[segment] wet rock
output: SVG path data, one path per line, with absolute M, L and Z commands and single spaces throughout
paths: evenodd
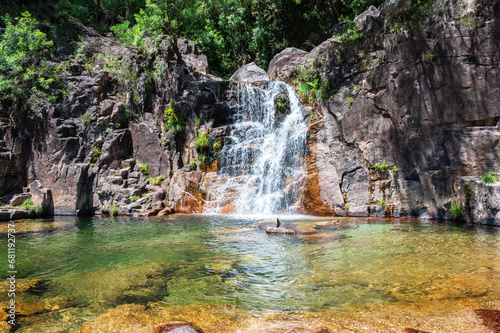
M 168 215 L 176 213 L 175 212 L 173 207 L 167 207 L 163 209 L 156 215 L 159 216 L 163 216 Z
M 496 333 L 500 332 L 500 311 L 498 310 L 487 310 L 477 309 L 479 310 L 475 310 L 476 315 L 482 319 L 483 323 L 483 324 L 494 332 Z
M 189 323 L 183 322 L 170 322 L 172 323 L 163 324 L 159 326 L 155 327 L 154 332 L 157 333 L 168 333 L 166 332 L 173 333 L 203 333 L 203 332 L 200 328 L 194 327 L 194 325 Z
M 346 238 L 346 235 L 342 234 L 336 234 L 320 233 L 316 233 L 318 234 L 306 235 L 299 235 L 298 238 L 307 242 L 314 243 L 321 243 L 339 240 Z
M 38 302 L 24 302 L 16 299 L 16 314 L 23 316 L 30 316 L 43 313 L 75 306 L 75 303 L 73 299 L 65 297 L 48 298 Z M 0 306 L 5 309 L 10 304 L 10 300 L 5 302 L 2 302 Z
M 259 67 L 253 62 L 245 65 L 239 69 L 231 76 L 230 81 L 256 82 L 257 81 L 269 81 L 269 75 L 264 70 Z
M 343 224 L 338 220 L 337 220 L 332 221 L 318 222 L 314 224 L 314 229 L 319 230 L 341 230 L 348 229 L 351 227 L 350 226 Z
M 280 223 L 281 224 L 278 218 L 269 218 L 262 221 L 255 223 L 249 227 L 259 229 L 265 229 L 269 227 L 273 227 L 276 228 L 280 227 Z
M 317 233 L 318 231 L 314 228 L 310 226 L 297 226 L 290 229 L 294 230 L 298 235 L 308 235 Z
M 14 220 L 25 219 L 33 217 L 33 213 L 32 215 L 31 211 L 25 210 L 11 210 L 10 219 L 10 220 Z
M 293 230 L 289 228 L 279 227 L 267 227 L 266 229 L 266 233 L 281 234 L 296 234 L 296 231 Z
M 44 279 L 16 279 L 16 292 L 21 293 L 25 293 L 38 294 L 44 292 L 47 288 L 47 284 L 48 280 Z M 5 280 L 0 282 L 0 293 L 6 294 L 10 286 L 10 282 Z

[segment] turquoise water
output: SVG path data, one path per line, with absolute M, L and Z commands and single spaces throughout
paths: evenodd
M 499 300 L 500 295 L 500 229 L 424 221 L 371 219 L 340 219 L 340 223 L 325 227 L 316 225 L 329 219 L 289 217 L 282 219 L 285 226 L 305 228 L 310 235 L 272 235 L 246 227 L 261 219 L 216 215 L 174 215 L 163 218 L 82 218 L 60 217 L 50 220 L 17 222 L 17 264 L 18 278 L 39 278 L 49 280 L 46 292 L 34 298 L 74 297 L 75 306 L 103 309 L 126 303 L 145 303 L 159 301 L 180 305 L 203 304 L 228 304 L 259 311 L 274 309 L 288 311 L 303 310 L 316 311 L 386 303 L 403 304 L 466 298 Z M 0 247 L 6 249 L 6 223 L 2 223 Z M 7 261 L 0 260 L 1 278 L 7 277 Z M 32 301 L 34 295 L 21 296 Z M 7 295 L 1 295 L 0 300 L 5 301 Z

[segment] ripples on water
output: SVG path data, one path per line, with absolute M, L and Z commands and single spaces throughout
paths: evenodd
M 42 278 L 50 280 L 48 290 L 41 296 L 28 298 L 74 297 L 77 306 L 103 309 L 125 303 L 141 303 L 160 301 L 181 305 L 214 303 L 235 305 L 256 311 L 273 310 L 295 311 L 300 310 L 321 311 L 379 304 L 420 304 L 470 298 L 489 300 L 500 300 L 500 229 L 435 222 L 373 219 L 340 219 L 340 224 L 314 229 L 317 223 L 331 220 L 296 216 L 282 218 L 283 224 L 290 227 L 302 227 L 309 235 L 267 235 L 264 231 L 246 228 L 260 219 L 254 217 L 210 215 L 175 215 L 160 219 L 108 218 L 99 217 L 76 219 L 59 217 L 52 220 L 18 222 L 17 267 L 20 278 Z M 2 248 L 6 249 L 5 224 L 2 224 Z M 2 276 L 8 270 L 5 259 L 0 265 Z M 339 240 L 333 234 L 347 236 Z M 6 301 L 6 295 L 1 295 L 1 301 Z

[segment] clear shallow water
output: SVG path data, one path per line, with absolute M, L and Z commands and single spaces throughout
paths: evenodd
M 113 218 L 87 218 L 79 219 L 58 217 L 50 222 L 30 221 L 18 222 L 17 259 L 18 278 L 42 278 L 50 280 L 48 290 L 40 296 L 19 296 L 29 301 L 59 297 L 72 297 L 79 308 L 91 307 L 96 311 L 126 303 L 142 303 L 161 301 L 179 305 L 204 304 L 222 304 L 235 305 L 252 310 L 317 311 L 384 304 L 420 304 L 425 307 L 428 302 L 448 302 L 463 299 L 500 300 L 500 229 L 422 221 L 343 219 L 331 229 L 314 229 L 315 223 L 333 220 L 303 217 L 282 218 L 284 226 L 303 228 L 309 235 L 268 235 L 263 231 L 246 227 L 261 219 L 216 215 L 175 215 L 159 219 Z M 1 247 L 6 250 L 5 223 L 0 223 Z M 0 262 L 1 279 L 6 278 L 6 259 Z M 0 301 L 6 301 L 6 295 L 1 295 Z M 338 239 L 340 234 L 347 238 Z

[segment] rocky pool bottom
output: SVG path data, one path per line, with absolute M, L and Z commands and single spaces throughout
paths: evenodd
M 16 253 L 18 321 L 16 332 L 153 332 L 161 332 L 161 325 L 174 321 L 187 321 L 207 332 L 415 332 L 409 328 L 431 332 L 500 332 L 499 312 L 488 310 L 500 310 L 500 228 L 415 220 L 293 217 L 281 217 L 283 225 L 297 230 L 297 235 L 274 235 L 247 227 L 262 218 L 218 215 L 173 215 L 160 218 L 83 218 L 59 217 L 48 220 L 25 220 L 16 222 Z M 7 222 L 0 223 L 1 247 L 6 259 L 0 262 L 1 278 L 7 278 Z M 0 284 L 0 300 L 4 310 L 8 306 L 7 283 Z M 0 330 L 9 332 L 10 327 L 3 321 Z M 0 319 L 5 320 L 5 312 L 0 311 Z

